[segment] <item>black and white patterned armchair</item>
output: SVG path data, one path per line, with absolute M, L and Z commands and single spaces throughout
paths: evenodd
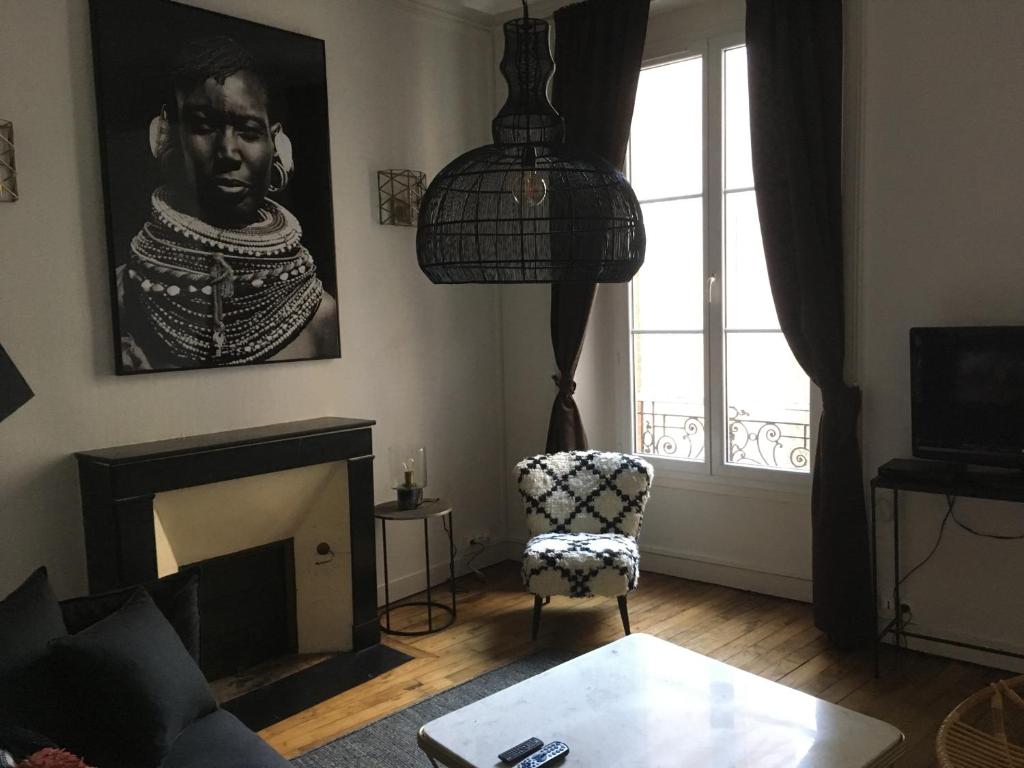
M 533 456 L 516 464 L 519 491 L 523 501 L 530 535 L 523 554 L 522 571 L 525 588 L 535 596 L 532 637 L 537 637 L 542 606 L 554 595 L 576 597 L 605 596 L 617 598 L 625 633 L 630 633 L 626 596 L 637 588 L 639 573 L 639 553 L 637 543 L 645 506 L 649 497 L 653 471 L 650 464 L 637 456 L 599 451 L 575 451 Z

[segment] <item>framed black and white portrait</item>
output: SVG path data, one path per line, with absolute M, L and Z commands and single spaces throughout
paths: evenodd
M 164 0 L 90 0 L 99 126 L 111 275 L 116 369 L 121 374 L 340 357 L 330 165 L 324 41 Z

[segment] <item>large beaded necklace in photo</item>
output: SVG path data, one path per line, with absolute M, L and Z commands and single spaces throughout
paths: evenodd
M 257 222 L 238 229 L 219 229 L 172 207 L 168 188 L 162 187 L 153 192 L 151 219 L 132 240 L 128 271 L 129 283 L 147 310 L 151 328 L 173 355 L 185 361 L 223 365 L 242 364 L 265 360 L 280 351 L 298 335 L 316 313 L 324 293 L 311 256 L 301 243 L 301 225 L 287 209 L 268 199 L 261 206 Z

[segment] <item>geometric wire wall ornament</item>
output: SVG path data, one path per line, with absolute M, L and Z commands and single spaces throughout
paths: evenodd
M 18 199 L 17 180 L 15 165 L 13 126 L 12 122 L 0 119 L 0 202 L 13 202 Z
M 416 226 L 418 221 L 420 205 L 426 188 L 426 176 L 425 172 L 403 169 L 378 170 L 379 204 L 379 217 L 381 225 Z

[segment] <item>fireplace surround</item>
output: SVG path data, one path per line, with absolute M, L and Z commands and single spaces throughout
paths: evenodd
M 91 594 L 147 582 L 186 562 L 168 564 L 167 534 L 173 520 L 163 520 L 154 503 L 159 493 L 172 497 L 178 490 L 336 462 L 341 476 L 333 487 L 347 493 L 347 498 L 339 499 L 337 515 L 330 509 L 321 510 L 318 525 L 338 525 L 347 518 L 351 596 L 341 593 L 349 587 L 338 578 L 338 603 L 350 604 L 351 638 L 339 638 L 337 650 L 362 650 L 380 642 L 376 613 L 376 579 L 371 428 L 375 421 L 332 417 L 76 453 L 81 489 L 89 586 Z M 274 542 L 242 539 L 235 552 Z M 215 505 L 188 523 L 195 527 L 203 518 L 222 513 Z M 243 511 L 232 509 L 231 526 L 239 527 Z M 319 606 L 329 599 L 320 586 Z M 324 645 L 323 638 L 315 638 L 314 645 Z M 233 551 L 211 553 L 228 556 Z

